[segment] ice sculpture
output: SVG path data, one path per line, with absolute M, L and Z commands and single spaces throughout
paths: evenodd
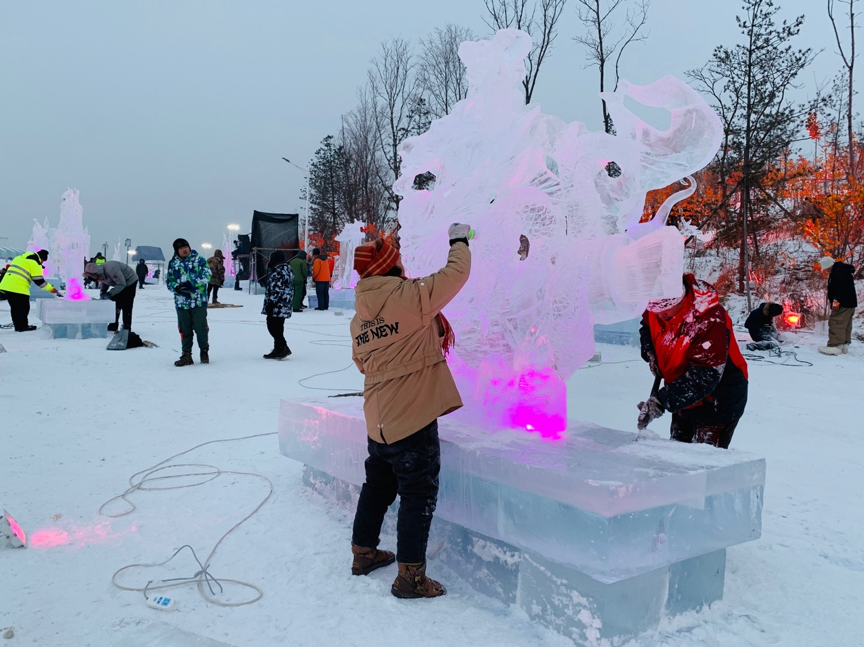
M 121 262 L 123 261 L 123 256 L 121 252 L 121 248 L 123 247 L 123 242 L 122 238 L 118 239 L 118 243 L 115 245 L 113 254 L 111 260 Z
M 222 250 L 224 259 L 223 264 L 225 268 L 225 277 L 234 277 L 236 273 L 232 259 L 232 244 L 227 234 L 223 233 L 223 244 L 221 248 Z
M 63 195 L 61 200 L 59 226 L 51 229 L 47 217 L 43 226 L 34 221 L 33 233 L 26 249 L 31 250 L 46 249 L 50 252 L 48 261 L 44 264 L 44 275 L 49 278 L 60 278 L 66 285 L 73 277 L 77 278 L 82 275 L 85 257 L 89 257 L 90 236 L 88 230 L 83 227 L 83 209 L 79 201 L 79 190 L 70 188 Z
M 469 222 L 478 233 L 472 242 L 472 279 L 446 311 L 458 338 L 453 366 L 467 403 L 482 403 L 487 418 L 499 424 L 553 434 L 566 427 L 565 380 L 593 354 L 593 323 L 612 323 L 638 316 L 648 300 L 680 295 L 684 243 L 677 229 L 662 226 L 673 204 L 695 188 L 695 183 L 669 200 L 651 223 L 639 224 L 647 192 L 676 182 L 705 166 L 716 154 L 722 138 L 722 122 L 704 100 L 680 79 L 669 76 L 644 87 L 621 81 L 618 92 L 603 94 L 617 129 L 617 136 L 589 131 L 581 122 L 570 123 L 543 113 L 537 105 L 523 105 L 524 59 L 531 47 L 530 36 L 515 30 L 500 30 L 492 40 L 462 43 L 458 52 L 468 70 L 469 96 L 455 106 L 451 114 L 433 122 L 428 131 L 401 144 L 402 176 L 393 187 L 402 198 L 399 213 L 403 257 L 410 274 L 418 276 L 440 268 L 449 222 Z M 642 121 L 625 106 L 625 98 L 670 112 L 672 125 L 663 132 Z
M 353 263 L 354 249 L 365 241 L 365 234 L 362 230 L 363 222 L 353 222 L 345 225 L 336 240 L 339 244 L 339 254 L 335 268 L 336 277 L 334 283 L 335 289 L 345 289 L 354 288 L 359 278 L 353 270 Z

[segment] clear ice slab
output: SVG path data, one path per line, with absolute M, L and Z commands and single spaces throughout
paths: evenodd
M 571 421 L 563 440 L 549 440 L 528 432 L 498 431 L 468 425 L 456 415 L 439 419 L 442 456 L 438 505 L 429 546 L 431 551 L 477 590 L 509 604 L 518 604 L 534 619 L 584 644 L 600 638 L 632 636 L 657 626 L 662 614 L 673 615 L 722 599 L 726 548 L 759 538 L 766 462 L 762 458 L 733 450 L 661 441 L 634 442 L 634 434 Z M 307 402 L 282 401 L 279 424 L 280 450 L 287 456 L 305 464 L 306 483 L 319 490 L 355 493 L 363 482 L 366 439 L 361 398 Z
M 49 330 L 52 338 L 86 339 L 91 338 L 108 338 L 107 324 L 115 321 L 115 305 L 112 301 L 88 300 L 75 301 L 66 299 L 44 299 L 38 301 L 38 316 L 45 328 Z

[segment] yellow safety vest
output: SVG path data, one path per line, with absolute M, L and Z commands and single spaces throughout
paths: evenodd
M 0 290 L 12 293 L 30 295 L 30 285 L 36 278 L 43 278 L 43 268 L 39 262 L 29 257 L 36 254 L 32 252 L 28 252 L 15 258 L 0 283 Z M 53 290 L 52 286 L 46 282 L 41 287 L 47 290 Z

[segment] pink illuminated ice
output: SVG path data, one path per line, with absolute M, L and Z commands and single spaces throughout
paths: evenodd
M 648 300 L 680 295 L 684 242 L 677 229 L 663 226 L 671 208 L 696 187 L 689 175 L 704 167 L 717 153 L 723 134 L 721 121 L 700 95 L 682 81 L 669 75 L 645 87 L 621 81 L 617 92 L 603 94 L 617 129 L 617 136 L 589 131 L 583 124 L 544 114 L 538 105 L 524 105 L 525 58 L 531 47 L 531 37 L 517 30 L 501 30 L 490 40 L 463 43 L 458 53 L 466 66 L 470 93 L 447 116 L 433 122 L 427 133 L 407 139 L 401 146 L 402 175 L 393 188 L 403 198 L 399 208 L 400 236 L 405 266 L 414 277 L 437 271 L 447 246 L 447 226 L 453 222 L 470 223 L 477 233 L 471 242 L 472 270 L 468 284 L 445 311 L 458 336 L 453 367 L 468 406 L 484 405 L 487 417 L 515 427 L 560 428 L 567 416 L 564 382 L 594 354 L 593 324 L 626 320 L 641 314 Z M 687 179 L 688 186 L 667 201 L 650 224 L 639 224 L 648 191 Z M 626 99 L 669 112 L 669 127 L 664 132 L 642 121 L 623 103 Z M 420 190 L 414 178 L 431 172 L 435 181 Z
M 91 297 L 85 293 L 81 284 L 77 278 L 73 277 L 68 280 L 67 285 L 67 289 L 65 298 L 72 301 L 91 300 Z

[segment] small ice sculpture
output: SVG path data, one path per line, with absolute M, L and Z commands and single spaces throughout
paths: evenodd
M 354 249 L 365 241 L 365 234 L 362 230 L 363 222 L 353 222 L 345 225 L 336 240 L 339 244 L 339 254 L 336 262 L 334 288 L 339 289 L 354 288 L 359 278 L 353 270 Z
M 401 147 L 402 175 L 393 188 L 402 197 L 399 214 L 404 265 L 416 277 L 439 269 L 450 222 L 466 222 L 474 227 L 472 274 L 469 283 L 446 310 L 459 339 L 452 364 L 467 402 L 483 404 L 487 417 L 499 424 L 551 433 L 566 428 L 566 381 L 594 352 L 593 323 L 612 323 L 638 316 L 650 299 L 679 296 L 683 269 L 683 239 L 675 228 L 662 226 L 672 206 L 695 188 L 695 182 L 667 202 L 652 222 L 639 226 L 647 192 L 686 178 L 709 163 L 719 149 L 723 125 L 701 96 L 680 80 L 670 76 L 643 87 L 621 80 L 618 92 L 602 94 L 617 128 L 617 136 L 590 131 L 580 122 L 569 123 L 541 112 L 539 105 L 524 105 L 524 59 L 531 47 L 531 37 L 517 30 L 501 30 L 491 40 L 462 43 L 458 53 L 468 69 L 469 95 L 447 116 L 434 122 L 426 133 L 406 140 Z M 625 99 L 670 111 L 671 125 L 663 132 L 642 121 L 625 106 Z
M 231 242 L 227 234 L 223 233 L 223 243 L 222 247 L 223 257 L 223 264 L 225 268 L 225 277 L 234 277 L 236 274 L 232 260 L 232 247 Z
M 82 285 L 79 279 L 72 277 L 67 281 L 67 290 L 65 296 L 66 299 L 73 301 L 91 300 L 91 297 L 85 293 Z
M 121 237 L 115 246 L 113 254 L 111 260 L 116 261 L 123 262 L 123 256 L 121 252 L 121 249 L 123 245 L 123 241 Z
M 44 264 L 44 275 L 49 278 L 59 278 L 67 285 L 72 278 L 79 278 L 83 271 L 84 261 L 89 255 L 90 234 L 83 226 L 83 210 L 79 200 L 79 190 L 69 188 L 63 195 L 61 201 L 59 226 L 55 229 L 50 227 L 47 217 L 43 226 L 35 221 L 32 236 L 28 244 L 28 250 L 46 249 L 50 252 L 48 261 Z

